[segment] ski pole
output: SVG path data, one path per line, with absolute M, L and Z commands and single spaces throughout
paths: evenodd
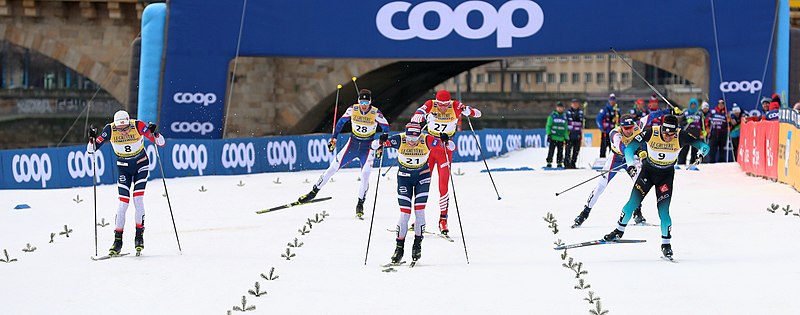
M 158 162 L 162 177 L 162 182 L 164 186 L 166 196 L 174 230 L 179 251 L 182 255 L 182 251 L 178 235 L 176 226 L 172 209 L 164 174 L 163 167 L 159 154 L 159 150 L 157 145 L 155 149 L 156 157 Z
M 338 106 L 340 90 L 343 87 L 340 83 L 337 87 L 336 97 L 332 127 L 332 136 L 334 135 L 337 121 L 338 113 Z M 333 151 L 335 159 L 337 163 L 339 162 L 338 158 L 337 149 L 335 145 Z
M 351 79 L 354 85 L 354 87 L 356 91 L 356 97 L 358 100 L 359 91 L 360 91 L 358 87 L 357 82 L 356 83 L 357 77 L 355 76 L 354 75 Z
M 466 116 L 470 128 L 476 140 L 479 150 L 481 153 L 484 164 L 491 181 L 498 198 L 498 200 L 501 200 L 499 193 L 494 181 L 490 170 L 486 161 L 485 155 L 483 152 L 481 147 L 479 138 L 475 132 L 470 120 L 469 116 Z
M 97 218 L 97 198 L 96 191 L 97 193 L 96 184 L 96 155 L 95 157 L 96 151 L 96 145 L 95 138 L 90 138 L 90 141 L 92 141 L 92 161 L 93 179 L 92 183 L 93 189 L 94 211 L 94 223 L 95 249 L 95 256 L 99 255 L 98 254 L 98 241 Z
M 385 177 L 388 173 L 393 167 L 393 166 L 397 164 L 398 163 L 395 163 L 393 164 L 388 168 L 386 172 L 385 172 L 380 176 L 384 176 Z
M 628 164 L 623 164 L 611 169 L 606 171 L 601 172 L 601 173 L 586 180 L 567 189 L 563 191 L 555 193 L 556 197 L 564 193 L 582 185 L 594 179 L 605 175 L 608 173 L 614 172 L 622 168 L 622 167 L 627 165 Z
M 469 260 L 468 255 L 467 248 L 464 235 L 463 228 L 458 205 L 455 187 L 453 178 L 452 173 L 452 169 L 448 152 L 447 145 L 443 143 L 445 151 L 445 156 L 449 166 L 448 170 L 450 174 L 449 179 L 453 193 L 453 197 L 460 229 L 462 242 L 464 248 L 466 261 L 469 265 Z
M 379 187 L 380 179 L 383 176 L 378 176 L 376 183 L 374 203 L 373 204 L 373 209 L 370 222 L 370 226 L 369 230 L 367 246 L 366 247 L 365 260 L 364 265 L 367 265 L 368 254 L 371 238 L 371 234 L 373 229 L 374 217 L 376 208 L 378 191 Z M 382 163 L 384 155 L 382 154 L 386 152 L 382 152 L 379 164 L 378 174 L 382 173 L 381 172 Z M 381 144 L 381 149 L 383 148 L 383 144 Z M 355 76 L 353 81 L 355 82 Z

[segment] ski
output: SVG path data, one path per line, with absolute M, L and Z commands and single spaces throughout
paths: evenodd
M 663 256 L 662 254 L 661 258 L 666 261 L 676 263 L 678 263 L 678 261 L 674 260 L 675 259 L 671 256 Z
M 449 235 L 443 234 L 435 234 L 442 238 L 450 242 L 454 242 L 454 241 Z
M 646 222 L 641 222 L 643 223 L 635 223 L 629 225 L 631 226 L 661 226 L 659 225 Z
M 409 268 L 414 268 L 418 261 L 419 260 L 415 260 L 411 262 L 409 266 Z
M 424 231 L 423 234 L 430 235 L 441 235 L 439 234 L 427 231 Z M 387 228 L 387 230 L 388 232 L 397 233 L 397 230 L 395 229 L 391 229 Z M 412 232 L 413 232 L 413 229 L 410 229 L 407 231 Z
M 362 220 L 362 221 L 364 220 L 363 215 L 364 214 L 357 214 L 356 217 L 358 220 Z
M 397 263 L 390 263 L 381 265 L 381 267 L 386 268 L 395 267 L 400 266 L 406 263 L 406 261 L 401 261 Z
M 131 254 L 129 253 L 120 253 L 122 254 L 115 255 L 93 256 L 91 256 L 91 259 L 95 261 L 103 260 L 107 260 L 107 259 L 125 256 Z
M 646 240 L 642 240 L 622 239 L 614 241 L 607 241 L 600 239 L 601 240 L 596 240 L 579 243 L 573 244 L 569 244 L 558 246 L 553 249 L 560 250 L 569 249 L 588 246 L 608 244 L 614 244 L 635 243 L 639 243 L 646 242 Z
M 303 202 L 296 201 L 291 203 L 286 204 L 271 208 L 256 211 L 257 214 L 261 214 L 265 213 L 284 209 L 289 208 L 296 206 L 312 203 L 324 201 L 332 199 L 332 197 L 323 197 L 321 198 L 313 199 L 309 201 Z

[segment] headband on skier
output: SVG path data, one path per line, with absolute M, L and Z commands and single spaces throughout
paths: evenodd
M 663 133 L 667 134 L 671 133 L 672 135 L 673 137 L 677 130 L 677 128 L 678 120 L 676 116 L 672 115 L 665 115 L 661 127 Z
M 412 141 L 417 141 L 419 138 L 421 134 L 422 129 L 420 124 L 418 123 L 411 122 L 406 125 L 405 130 L 406 139 Z

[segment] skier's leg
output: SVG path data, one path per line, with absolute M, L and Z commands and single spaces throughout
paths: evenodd
M 671 237 L 671 227 L 672 223 L 669 211 L 670 204 L 673 193 L 673 186 L 674 172 L 667 175 L 659 176 L 661 178 L 656 178 L 655 186 L 656 192 L 658 213 L 661 221 L 662 243 L 664 244 L 668 244 Z
M 624 206 L 618 222 L 617 230 L 624 232 L 625 228 L 632 217 L 634 210 L 640 206 L 642 201 L 649 191 L 653 184 L 651 176 L 645 167 L 643 168 L 636 180 L 633 187 L 628 201 Z
M 352 140 L 353 139 L 349 139 L 347 143 L 338 154 L 336 158 L 331 161 L 328 168 L 326 170 L 320 177 L 314 187 L 318 190 L 322 188 L 329 180 L 341 167 L 345 165 L 355 157 L 354 154 L 350 148 Z
M 369 186 L 370 175 L 371 173 L 374 161 L 374 150 L 370 149 L 366 149 L 364 154 L 359 156 L 359 160 L 364 162 L 361 162 L 361 183 L 359 188 L 358 199 L 361 200 L 365 199 Z
M 404 240 L 408 230 L 408 224 L 410 217 L 412 204 L 411 199 L 414 186 L 410 178 L 398 176 L 397 179 L 398 187 L 397 185 L 398 203 L 401 213 L 397 225 L 397 240 Z
M 445 234 L 449 232 L 449 229 L 447 223 L 449 204 L 449 191 L 450 169 L 452 161 L 452 152 L 444 152 L 442 149 L 441 154 L 447 154 L 447 157 L 444 162 L 439 164 L 438 172 L 440 197 L 439 206 L 440 204 L 440 211 L 439 228 L 441 233 Z M 445 158 L 443 155 L 438 158 L 441 160 Z
M 126 172 L 126 167 L 119 167 L 118 169 L 120 173 L 118 180 L 118 195 L 119 203 L 115 220 L 115 231 L 122 232 L 124 229 L 126 218 L 126 212 L 130 202 L 130 198 L 131 194 L 130 190 L 135 177 Z
M 414 191 L 415 195 L 414 196 L 415 224 L 415 235 L 422 236 L 426 225 L 425 214 L 424 212 L 428 197 L 428 193 L 431 179 L 429 170 L 422 170 L 415 184 Z
M 136 224 L 136 228 L 143 228 L 144 222 L 145 211 L 144 204 L 144 195 L 148 177 L 149 175 L 148 164 L 144 162 L 144 165 L 139 167 L 139 169 L 134 177 L 133 190 L 133 198 L 134 204 L 136 211 L 135 220 Z

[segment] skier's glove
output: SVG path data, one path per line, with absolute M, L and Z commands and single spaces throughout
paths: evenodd
M 671 109 L 673 109 L 673 114 L 676 115 L 681 115 L 683 111 L 679 108 L 679 107 L 675 106 Z
M 639 159 L 643 161 L 644 160 L 648 157 L 648 155 L 647 151 L 640 151 L 638 154 Z
M 440 138 L 442 142 L 446 145 L 450 138 L 449 135 L 443 132 L 444 133 L 441 133 L 439 138 Z
M 424 116 L 424 112 L 418 112 L 420 111 L 416 112 L 415 113 L 411 118 L 411 122 L 421 123 L 423 120 Z
M 333 152 L 335 150 L 336 146 L 336 138 L 331 138 L 328 143 L 328 148 L 329 152 Z
M 376 148 L 375 154 L 375 158 L 377 159 L 381 159 L 383 151 L 383 146 L 382 146 L 377 149 Z
M 98 132 L 97 128 L 93 127 L 95 126 L 90 126 L 90 127 L 87 132 L 87 136 L 92 140 L 96 138 L 97 138 Z
M 632 165 L 631 165 L 627 167 L 627 172 L 631 178 L 634 178 L 636 176 L 637 170 L 636 166 Z
M 147 128 L 152 135 L 154 136 L 158 136 L 158 126 L 154 123 L 150 122 L 147 127 Z
M 388 139 L 388 133 L 382 133 L 380 136 L 380 141 L 378 141 L 382 144 L 385 143 Z

